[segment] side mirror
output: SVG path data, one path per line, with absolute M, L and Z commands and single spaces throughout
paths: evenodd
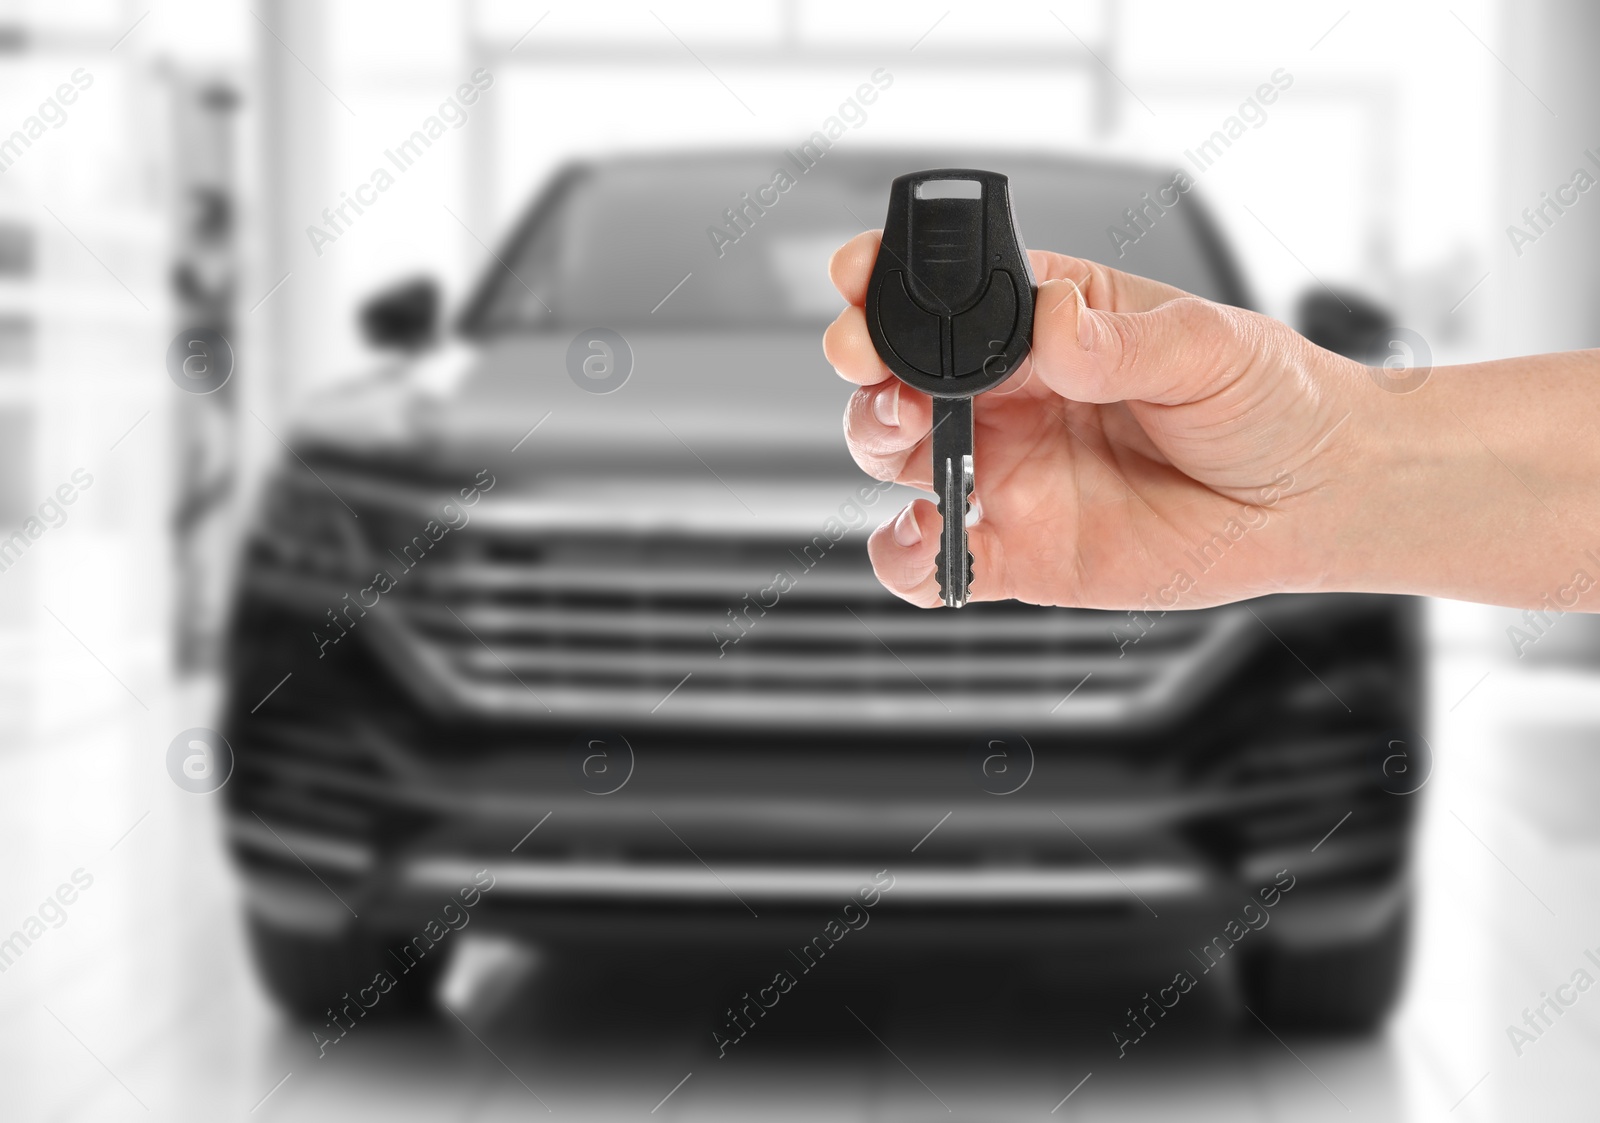
M 1366 363 L 1380 362 L 1387 356 L 1396 327 L 1393 315 L 1383 306 L 1349 291 L 1330 292 L 1316 288 L 1301 296 L 1296 309 L 1296 323 L 1299 331 L 1317 345 L 1349 358 Z
M 368 343 L 377 349 L 397 350 L 409 353 L 423 349 L 435 340 L 441 300 L 439 286 L 432 278 L 422 277 L 402 282 L 373 296 L 361 306 L 359 313 L 360 326 Z

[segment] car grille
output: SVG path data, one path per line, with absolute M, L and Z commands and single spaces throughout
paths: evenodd
M 399 507 L 387 488 L 364 491 L 341 480 L 338 493 L 362 512 L 360 532 L 310 550 L 276 550 L 266 568 L 286 580 L 329 580 L 330 549 L 364 553 L 342 561 L 349 575 L 387 568 L 396 585 L 359 623 L 376 653 L 424 700 L 489 717 L 638 721 L 665 726 L 738 724 L 742 729 L 895 728 L 1014 725 L 1127 729 L 1169 719 L 1247 656 L 1258 637 L 1243 609 L 1176 612 L 1134 623 L 1129 614 L 979 602 L 956 612 L 913 609 L 885 592 L 873 578 L 862 531 L 833 542 L 789 527 L 743 532 L 726 528 L 598 527 L 594 519 L 566 521 L 527 502 L 480 506 L 470 523 L 409 554 L 391 547 L 414 540 L 428 513 L 420 502 Z

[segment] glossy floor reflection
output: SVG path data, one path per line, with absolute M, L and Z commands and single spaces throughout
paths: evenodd
M 376 1035 L 310 1075 L 311 1095 L 334 1101 L 372 1087 L 389 1086 L 382 1113 L 405 1113 L 409 1088 L 435 1098 L 445 1088 L 465 1119 L 527 1118 L 546 1104 L 557 1116 L 716 1118 L 928 1119 L 941 1117 L 1040 1118 L 1055 1112 L 1062 1119 L 1091 1119 L 1110 1114 L 1169 1118 L 1179 1106 L 1191 1118 L 1269 1118 L 1279 1106 L 1305 1119 L 1344 1116 L 1341 1099 L 1364 1118 L 1395 1118 L 1398 1096 L 1390 1049 L 1379 1043 L 1356 1047 L 1304 1047 L 1313 1075 L 1263 1033 L 1238 1040 L 1219 1030 L 1221 1011 L 1198 1006 L 1148 1039 L 1151 1052 L 1107 1065 L 1103 1031 L 1125 989 L 1044 987 L 1011 964 L 927 977 L 928 964 L 901 964 L 901 969 L 826 981 L 791 1008 L 778 1007 L 723 1061 L 707 1045 L 717 995 L 737 991 L 739 979 L 704 964 L 667 982 L 636 964 L 632 979 L 610 967 L 548 972 L 501 998 L 498 1016 L 469 1005 L 456 1012 L 460 1022 L 432 1032 Z M 286 1065 L 304 1046 L 293 1037 L 279 1042 Z M 1342 1088 L 1342 1097 L 1318 1085 L 1318 1077 Z
M 1510 663 L 1496 651 L 1497 624 L 1461 630 L 1435 619 L 1435 769 L 1426 789 L 1418 872 L 1421 907 L 1410 983 L 1401 1013 L 1380 1037 L 1352 1044 L 1240 1029 L 1225 987 L 1202 988 L 1122 1061 L 1107 1047 L 1122 1010 L 1151 975 L 1104 963 L 912 958 L 880 946 L 797 989 L 722 1060 L 710 1043 L 724 1007 L 762 969 L 725 956 L 675 957 L 647 947 L 562 958 L 463 933 L 462 956 L 446 983 L 448 1012 L 420 1028 L 362 1022 L 320 1059 L 309 1028 L 285 1024 L 260 994 L 246 959 L 235 884 L 220 850 L 216 801 L 181 792 L 165 774 L 165 749 L 175 731 L 203 723 L 212 701 L 204 689 L 168 683 L 153 652 L 84 633 L 97 658 L 45 625 L 8 648 L 3 696 L 21 700 L 0 751 L 1 926 L 9 933 L 75 872 L 90 883 L 0 975 L 0 1119 L 82 1121 L 614 1119 L 962 1119 L 1473 1120 L 1577 1117 L 1600 1028 L 1600 995 L 1582 995 L 1518 1056 L 1505 1030 L 1587 963 L 1583 951 L 1600 946 L 1596 804 L 1600 700 L 1587 671 Z

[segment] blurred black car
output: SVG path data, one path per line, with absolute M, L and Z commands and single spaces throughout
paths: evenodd
M 959 949 L 1009 946 L 1063 959 L 1079 950 L 1144 948 L 1183 968 L 1204 945 L 1227 951 L 1253 1009 L 1269 1022 L 1365 1028 L 1391 1006 L 1404 960 L 1412 799 L 1394 792 L 1392 757 L 1420 724 L 1423 694 L 1417 603 L 1380 596 L 1278 596 L 1225 608 L 1146 615 L 979 603 L 957 612 L 913 610 L 879 588 L 865 555 L 865 535 L 910 497 L 862 477 L 839 436 L 847 387 L 825 365 L 819 331 L 841 306 L 824 270 L 831 249 L 880 218 L 891 177 L 924 166 L 991 167 L 1008 173 L 1029 245 L 1109 259 L 1107 230 L 1173 178 L 1150 169 L 1010 153 L 831 152 L 774 189 L 776 159 L 753 153 L 669 154 L 572 165 L 554 179 L 497 254 L 455 328 L 441 341 L 432 284 L 403 285 L 365 309 L 366 330 L 395 357 L 370 377 L 306 410 L 248 537 L 232 621 L 225 729 L 238 761 L 227 790 L 229 840 L 244 877 L 255 953 L 267 986 L 288 1011 L 319 1020 L 382 971 L 401 975 L 391 1007 L 419 1005 L 452 949 L 454 920 L 572 948 L 612 941 L 742 941 L 782 950 L 805 944 L 881 870 L 895 882 L 872 909 L 877 939 Z M 1118 265 L 1234 305 L 1250 299 L 1217 229 L 1192 191 L 1155 217 Z M 1218 943 L 1242 906 L 1286 870 L 1293 884 L 1260 932 Z

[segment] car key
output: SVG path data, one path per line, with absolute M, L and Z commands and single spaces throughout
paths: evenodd
M 963 169 L 939 169 L 908 174 L 893 180 L 881 246 L 868 286 L 865 308 L 870 337 L 879 356 L 902 382 L 933 397 L 932 457 L 934 490 L 943 521 L 936 571 L 944 605 L 959 609 L 969 599 L 973 571 L 965 526 L 974 485 L 973 397 L 1004 382 L 1020 365 L 1031 345 L 1036 283 L 1011 207 L 1008 178 L 1000 173 Z

